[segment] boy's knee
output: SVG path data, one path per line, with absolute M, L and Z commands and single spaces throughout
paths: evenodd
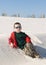
M 31 43 L 26 43 L 26 45 L 25 46 L 29 48 L 33 48 L 33 44 Z
M 30 47 L 31 44 L 30 43 L 26 43 L 25 47 L 26 45 L 26 47 Z

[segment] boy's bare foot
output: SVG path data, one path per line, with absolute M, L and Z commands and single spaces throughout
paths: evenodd
M 32 54 L 31 57 L 36 58 L 40 58 L 40 56 L 37 52 L 36 54 Z
M 39 55 L 35 55 L 34 54 L 35 58 L 40 58 L 40 56 Z

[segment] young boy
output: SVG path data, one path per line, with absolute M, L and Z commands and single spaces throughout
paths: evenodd
M 24 50 L 25 54 L 34 58 L 39 57 L 39 55 L 34 48 L 34 47 L 29 36 L 20 30 L 22 29 L 22 28 L 20 23 L 18 22 L 17 21 L 14 25 L 14 27 L 15 31 L 11 33 L 11 35 L 9 39 L 9 45 L 13 48 L 18 48 L 18 47 L 23 50 Z

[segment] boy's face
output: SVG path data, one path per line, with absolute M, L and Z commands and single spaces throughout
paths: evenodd
M 15 31 L 15 32 L 20 33 L 21 31 L 21 25 L 17 24 L 15 24 L 15 29 L 14 27 Z

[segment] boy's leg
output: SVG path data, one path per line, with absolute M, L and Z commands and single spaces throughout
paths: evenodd
M 39 55 L 36 51 L 32 43 L 26 43 L 25 47 L 24 45 L 24 50 L 25 54 L 34 58 L 39 57 Z

